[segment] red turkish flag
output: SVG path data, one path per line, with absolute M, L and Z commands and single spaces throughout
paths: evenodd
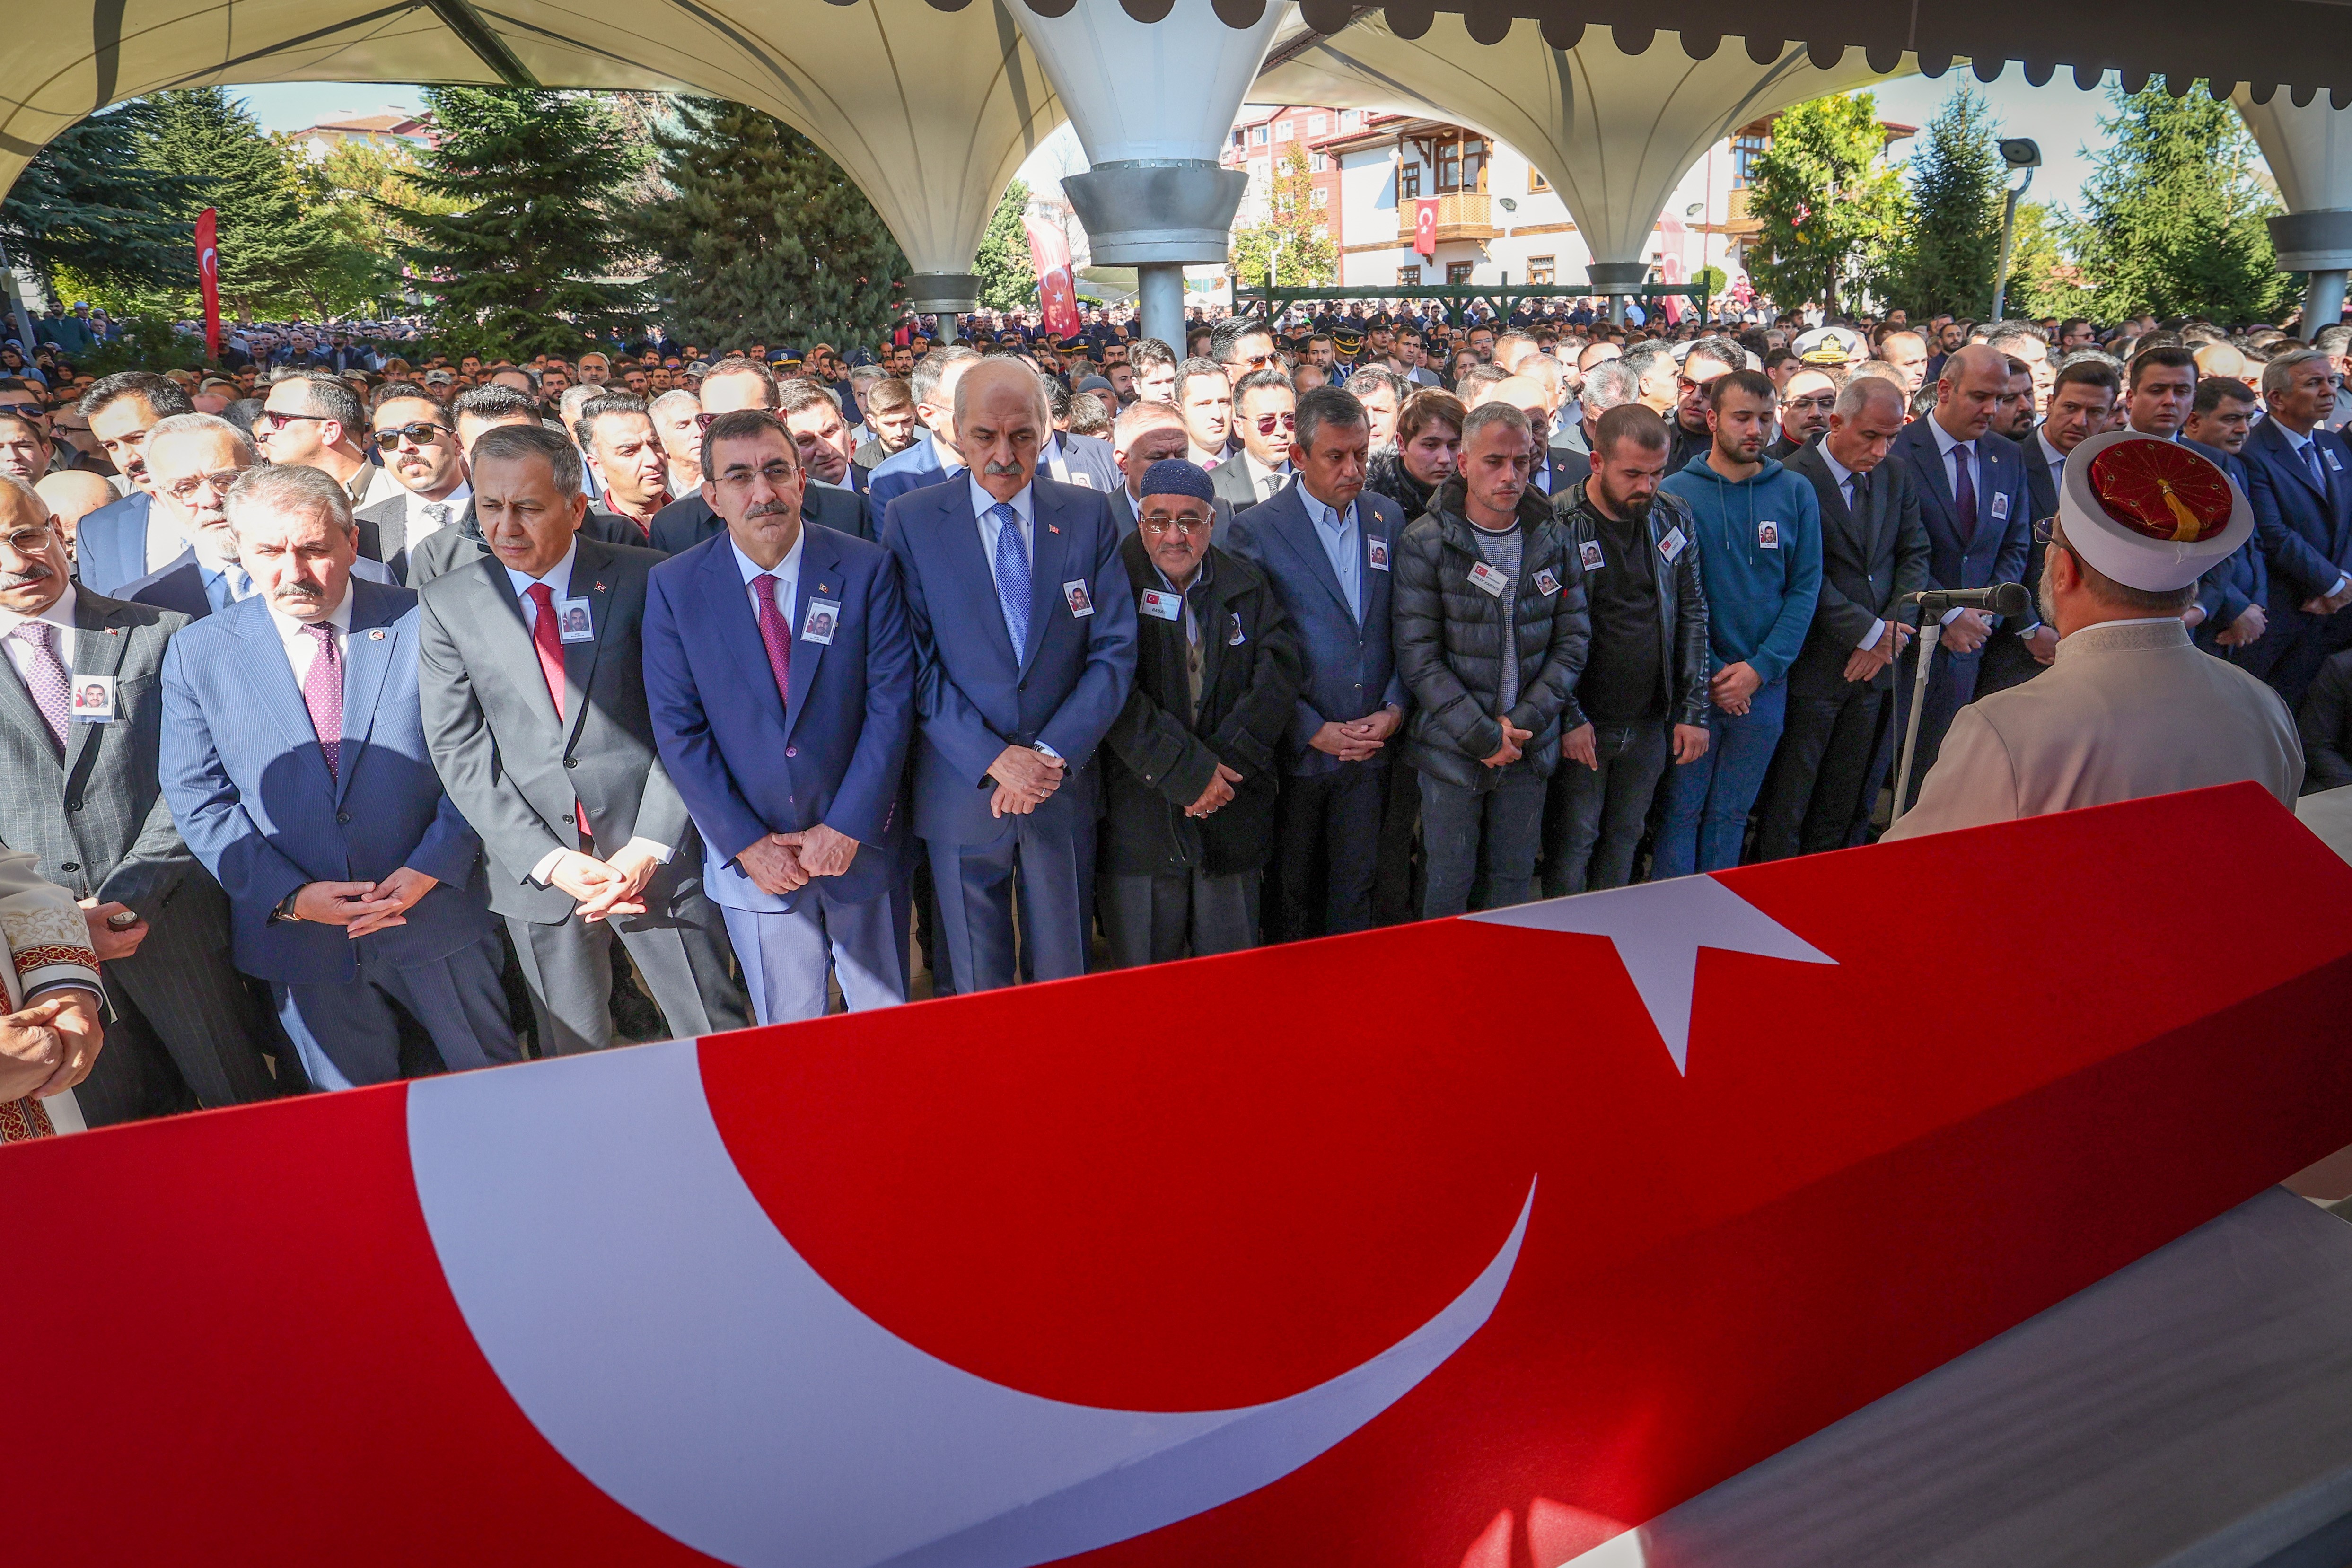
M 221 329 L 216 233 L 217 218 L 215 208 L 206 207 L 197 216 L 194 235 L 198 263 L 208 361 L 218 361 L 220 351 Z
M 1433 198 L 1420 200 L 1416 203 L 1414 251 L 1425 258 L 1433 258 L 1436 244 L 1439 202 Z
M 43 1490 L 12 1522 L 25 1561 L 375 1564 L 1092 1563 L 1126 1568 L 1329 1562 L 1406 1568 L 1507 1557 L 1511 1510 L 1552 1561 L 1648 1519 L 1898 1387 L 2352 1142 L 2352 871 L 2259 789 L 2240 785 L 1405 927 L 759 1030 L 213 1113 L 0 1148 L 0 1202 L 39 1219 L 40 1246 L 0 1281 L 0 1303 L 46 1336 L 20 1365 L 0 1453 Z M 2246 894 L 2227 921 L 2180 911 L 2179 845 L 2226 855 Z M 2037 896 L 1928 933 L 1885 911 L 2025 885 Z
M 1067 236 L 1057 227 L 1031 217 L 1024 218 L 1038 283 L 1042 322 L 1057 338 L 1078 334 L 1082 325 L 1076 295 Z

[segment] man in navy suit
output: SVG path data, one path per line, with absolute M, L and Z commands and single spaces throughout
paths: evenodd
M 2268 629 L 2247 665 L 2296 708 L 2326 657 L 2352 644 L 2352 617 L 2342 613 L 2352 602 L 2352 446 L 2326 427 L 2336 402 L 2331 357 L 2316 350 L 2298 350 L 2282 354 L 2264 366 L 2262 384 L 2269 416 L 2253 430 L 2242 455 L 2259 537 L 2267 558 L 2270 594 Z
M 1981 344 L 1965 346 L 1947 358 L 1937 382 L 1936 406 L 1928 417 L 1912 422 L 1896 439 L 1896 456 L 1907 465 L 1929 539 L 1929 587 L 1949 589 L 1979 588 L 2022 579 L 2031 541 L 2032 501 L 2024 455 L 2016 444 L 1990 431 L 1990 423 L 2009 388 L 2008 356 Z M 1985 643 L 1997 620 L 1977 610 L 1958 610 L 1945 617 L 1924 706 L 1910 787 L 1914 798 L 1959 708 L 1973 699 Z M 1895 736 L 1906 735 L 1914 681 L 1898 670 Z M 1937 645 L 1923 636 L 1908 657 L 1928 657 Z
M 2267 561 L 2258 531 L 2221 562 L 2209 569 L 2200 582 L 2197 606 L 2183 618 L 2191 622 L 2195 644 L 2208 653 L 2235 663 L 2247 663 L 2267 628 L 2269 598 Z M 2219 460 L 2242 491 L 2251 491 L 2242 455 L 2259 413 L 2258 393 L 2243 381 L 2219 376 L 2200 378 L 2191 413 L 2182 428 L 2183 442 L 2219 452 Z
M 147 434 L 144 454 L 155 496 L 156 515 L 170 518 L 187 545 L 176 558 L 123 588 L 119 596 L 134 602 L 179 612 L 199 621 L 255 593 L 252 580 L 236 559 L 236 539 L 226 514 L 226 494 L 236 477 L 257 465 L 257 449 L 236 425 L 215 415 L 191 413 L 159 421 Z M 391 581 L 389 570 L 363 556 L 354 562 L 353 575 L 377 581 Z
M 656 567 L 648 580 L 644 635 L 646 694 L 664 768 L 698 828 L 705 848 L 705 891 L 720 907 L 761 1024 L 818 1016 L 825 1011 L 830 971 L 852 1010 L 904 1001 L 908 979 L 902 864 L 909 831 L 898 798 L 915 707 L 915 654 L 889 552 L 852 534 L 803 521 L 803 474 L 790 433 L 765 409 L 723 413 L 702 437 L 703 494 L 725 522 L 725 531 Z
M 479 840 L 445 793 L 425 742 L 419 703 L 417 595 L 406 589 L 354 579 L 355 534 L 346 489 L 320 469 L 276 465 L 246 473 L 227 497 L 241 561 L 257 592 L 177 635 L 166 652 L 161 774 L 164 796 L 186 842 L 229 894 L 233 958 L 242 971 L 270 982 L 281 1020 L 314 1084 L 326 1089 L 384 1082 L 399 1076 L 400 1009 L 421 1024 L 451 1070 L 519 1059 L 499 979 L 500 952 L 490 921 Z
M 1391 634 L 1391 550 L 1407 520 L 1395 502 L 1363 488 L 1370 437 L 1369 421 L 1360 402 L 1340 388 L 1312 390 L 1297 406 L 1294 482 L 1234 520 L 1232 548 L 1267 574 L 1297 635 L 1304 655 L 1304 676 L 1286 747 L 1276 827 L 1276 929 L 1284 941 L 1369 929 L 1389 756 L 1385 747 L 1402 723 L 1409 698 L 1392 661 Z
M 962 474 L 964 466 L 954 421 L 954 398 L 961 377 L 981 359 L 977 351 L 961 345 L 946 345 L 931 350 L 916 366 L 910 382 L 918 419 L 928 434 L 875 467 L 868 476 L 868 494 L 875 507 L 886 512 L 890 502 L 908 490 L 935 484 Z
M 1038 378 L 1016 359 L 970 364 L 959 381 L 950 414 L 967 471 L 962 477 L 899 495 L 887 508 L 883 541 L 898 559 L 919 661 L 914 831 L 925 840 L 940 905 L 941 936 L 957 988 L 970 992 L 1012 984 L 1015 977 L 1013 883 L 1019 879 L 1022 967 L 1042 980 L 1085 973 L 1097 786 L 1091 757 L 1127 700 L 1136 664 L 1136 609 L 1120 551 L 1124 535 L 1103 494 L 1036 477 L 1036 465 L 1052 426 Z
M 2120 395 L 2121 381 L 2115 368 L 2103 359 L 2090 358 L 2064 366 L 2052 384 L 2042 421 L 2021 444 L 2029 485 L 2030 516 L 2036 524 L 2057 516 L 2065 458 L 2084 441 L 2106 430 Z M 2031 680 L 2054 661 L 2057 630 L 2035 617 L 2021 625 L 1999 627 L 1986 643 L 1979 668 L 1977 695 L 1985 695 Z M 2046 545 L 2039 539 L 2031 544 L 2021 582 L 2038 591 Z
M 168 378 L 145 371 L 125 371 L 101 379 L 84 394 L 77 409 L 115 467 L 133 486 L 122 499 L 86 515 L 78 527 L 75 540 L 76 576 L 90 591 L 124 598 L 124 589 L 177 554 L 170 522 L 152 513 L 152 489 L 143 451 L 150 431 L 163 419 L 194 412 L 189 394 Z

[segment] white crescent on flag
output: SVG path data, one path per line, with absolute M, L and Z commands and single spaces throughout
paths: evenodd
M 673 1538 L 739 1568 L 1025 1568 L 1128 1539 L 1218 1506 L 1281 1479 L 1352 1434 L 1424 1379 L 1486 1322 L 1509 1279 L 1527 1231 L 1533 1186 L 1504 1245 L 1469 1286 L 1419 1329 L 1367 1363 L 1294 1396 L 1240 1409 L 1170 1413 L 1087 1407 L 1028 1394 L 964 1372 L 898 1337 L 841 1295 L 799 1255 L 745 1183 L 714 1124 L 690 1040 L 419 1081 L 409 1086 L 408 1132 L 416 1188 L 438 1258 L 467 1324 L 506 1389 L 549 1442 L 602 1490 Z

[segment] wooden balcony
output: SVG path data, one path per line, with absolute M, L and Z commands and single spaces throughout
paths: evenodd
M 1459 240 L 1484 243 L 1496 237 L 1499 232 L 1491 223 L 1491 197 L 1485 193 L 1454 193 L 1437 196 L 1436 241 L 1442 243 Z M 1410 250 L 1416 239 L 1416 217 L 1420 198 L 1403 198 L 1398 204 L 1398 244 Z

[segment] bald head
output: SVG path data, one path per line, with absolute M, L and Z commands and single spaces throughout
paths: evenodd
M 1987 433 L 2007 391 L 2009 381 L 2008 354 L 1984 344 L 1969 344 L 1952 353 L 1943 365 L 1937 386 L 1937 402 L 1933 417 L 1955 441 L 1973 442 Z
M 81 518 L 120 498 L 108 480 L 89 471 L 70 470 L 45 476 L 34 486 L 40 497 L 58 518 L 70 539 Z
M 60 598 L 70 580 L 69 557 L 60 531 L 50 528 L 51 510 L 31 485 L 14 474 L 0 472 L 0 606 L 20 616 L 37 617 Z
M 1475 391 L 1467 406 L 1474 409 L 1490 402 L 1501 402 L 1517 409 L 1527 416 L 1534 429 L 1539 448 L 1548 444 L 1552 395 L 1540 381 L 1526 376 L 1512 376 Z
M 992 358 L 971 364 L 955 383 L 952 410 L 957 446 L 974 479 L 999 501 L 1009 501 L 1033 480 L 1043 446 L 1051 436 L 1051 415 L 1039 375 L 1018 360 Z

